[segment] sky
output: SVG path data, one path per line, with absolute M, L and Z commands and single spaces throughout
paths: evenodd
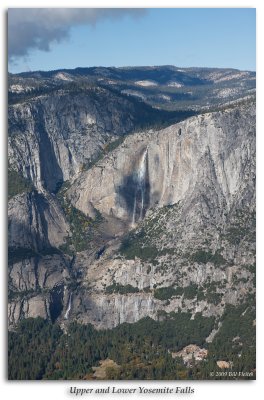
M 233 68 L 256 71 L 256 14 L 254 8 L 189 8 L 125 9 L 16 9 L 8 10 L 8 39 L 9 71 L 15 73 L 26 71 L 97 66 L 175 65 L 181 67 L 206 67 Z

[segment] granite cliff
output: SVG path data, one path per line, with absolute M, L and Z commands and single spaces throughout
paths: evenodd
M 180 310 L 202 312 L 204 316 L 221 315 L 226 304 L 237 304 L 254 289 L 252 270 L 254 263 L 255 160 L 255 132 L 254 103 L 211 114 L 200 115 L 157 132 L 150 131 L 128 137 L 121 146 L 97 165 L 82 174 L 66 193 L 70 201 L 79 209 L 88 214 L 94 209 L 99 210 L 105 219 L 105 224 L 117 226 L 120 221 L 125 221 L 129 233 L 124 237 L 124 229 L 114 233 L 99 259 L 91 263 L 84 254 L 77 256 L 74 267 L 83 275 L 82 284 L 86 288 L 80 297 L 77 293 L 72 304 L 82 321 L 92 321 L 99 326 L 113 326 L 125 321 L 133 322 L 147 315 L 157 319 L 161 311 L 171 312 Z M 120 239 L 122 243 L 118 249 Z
M 31 95 L 24 99 L 20 98 L 9 106 L 9 164 L 11 192 L 8 205 L 9 219 L 9 323 L 12 328 L 20 319 L 39 316 L 55 321 L 65 326 L 72 320 L 92 324 L 99 328 L 113 327 L 123 322 L 135 322 L 146 316 L 160 320 L 170 313 L 191 312 L 193 317 L 200 312 L 205 317 L 214 316 L 216 320 L 215 328 L 208 340 L 212 340 L 227 304 L 238 305 L 255 292 L 255 99 L 246 99 L 222 106 L 215 112 L 202 112 L 187 119 L 174 114 L 165 128 L 157 127 L 165 115 L 146 104 L 114 91 L 93 84 L 78 91 L 69 88 Z M 155 128 L 141 128 L 152 120 Z

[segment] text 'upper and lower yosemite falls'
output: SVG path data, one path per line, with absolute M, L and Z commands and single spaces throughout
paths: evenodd
M 179 386 L 173 387 L 166 387 L 168 386 L 157 388 L 153 387 L 146 387 L 142 386 L 130 388 L 126 387 L 122 388 L 114 386 L 111 387 L 109 386 L 104 388 L 86 388 L 70 387 L 69 394 L 76 396 L 83 396 L 93 394 L 109 394 L 111 393 L 120 395 L 124 394 L 128 395 L 137 393 L 140 394 L 174 394 L 172 393 L 181 394 L 192 394 L 196 391 L 190 386 L 183 387 Z

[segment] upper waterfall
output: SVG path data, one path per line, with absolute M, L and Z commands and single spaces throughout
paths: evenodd
M 147 179 L 147 156 L 148 148 L 146 148 L 140 158 L 138 168 L 135 173 L 134 178 L 135 182 L 135 186 L 134 201 L 132 219 L 132 225 L 135 225 L 136 222 L 143 219 L 143 216 L 145 204 L 145 195 Z

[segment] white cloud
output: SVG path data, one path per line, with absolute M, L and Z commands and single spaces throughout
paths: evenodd
M 126 15 L 137 17 L 145 13 L 146 9 L 110 8 L 105 9 L 87 8 L 10 8 L 8 11 L 8 50 L 9 60 L 14 61 L 18 57 L 24 57 L 28 56 L 30 50 L 36 49 L 45 51 L 49 51 L 51 42 L 59 42 L 69 36 L 70 29 L 75 26 L 88 24 L 93 25 L 100 19 L 109 18 L 113 19 L 117 18 L 121 18 Z

